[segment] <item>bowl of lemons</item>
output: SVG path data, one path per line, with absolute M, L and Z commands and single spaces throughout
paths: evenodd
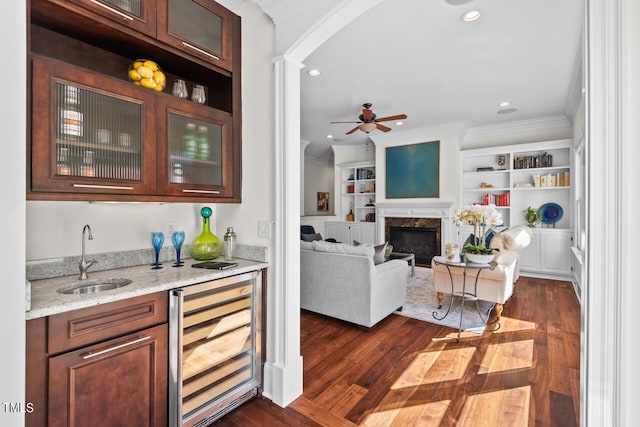
M 164 73 L 157 63 L 151 60 L 145 59 L 138 59 L 130 65 L 128 72 L 128 77 L 134 84 L 158 91 L 162 91 L 166 84 L 166 77 Z

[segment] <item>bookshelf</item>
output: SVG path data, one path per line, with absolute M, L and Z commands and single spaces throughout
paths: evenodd
M 572 139 L 465 150 L 461 152 L 461 205 L 494 203 L 503 217 L 505 227 L 528 224 L 522 212 L 529 207 L 538 208 L 550 202 L 559 205 L 563 212 L 562 218 L 555 224 L 538 224 L 532 229 L 533 237 L 530 245 L 520 253 L 520 267 L 523 274 L 539 277 L 566 278 L 571 275 L 571 245 L 573 210 L 571 185 L 572 173 Z M 460 236 L 466 237 L 472 230 L 464 226 Z

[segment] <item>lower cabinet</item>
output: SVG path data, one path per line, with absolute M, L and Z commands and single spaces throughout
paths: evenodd
M 376 244 L 376 230 L 375 223 L 351 222 L 325 222 L 325 228 L 326 238 L 334 238 L 339 242 L 351 244 L 355 240 L 361 243 L 372 244 Z
M 120 425 L 143 426 L 165 426 L 167 421 L 167 323 L 121 337 L 49 358 L 49 378 L 48 397 L 49 403 L 48 426 L 113 426 Z
M 26 402 L 32 403 L 34 411 L 25 415 L 25 426 L 167 426 L 168 334 L 168 299 L 165 291 L 94 306 L 27 321 Z
M 529 246 L 521 251 L 520 256 L 520 269 L 523 274 L 531 273 L 535 275 L 555 277 L 565 276 L 569 277 L 571 274 L 571 234 L 570 230 L 551 229 L 534 229 L 532 240 Z

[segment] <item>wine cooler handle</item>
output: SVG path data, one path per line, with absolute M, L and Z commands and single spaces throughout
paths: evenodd
M 182 370 L 183 358 L 183 315 L 184 291 L 181 289 L 172 289 L 169 295 L 169 426 L 182 426 L 182 386 L 183 374 Z

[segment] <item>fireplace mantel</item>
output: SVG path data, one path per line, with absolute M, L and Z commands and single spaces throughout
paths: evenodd
M 432 218 L 450 218 L 453 202 L 408 203 L 388 202 L 383 202 L 379 203 L 376 203 L 378 218 L 383 217 L 409 217 Z
M 437 218 L 441 219 L 442 234 L 441 245 L 441 253 L 444 253 L 444 247 L 445 243 L 451 242 L 452 234 L 452 224 L 451 220 L 452 214 L 453 202 L 430 202 L 426 203 L 406 202 L 381 202 L 376 203 L 377 219 L 377 236 L 385 237 L 385 218 Z

